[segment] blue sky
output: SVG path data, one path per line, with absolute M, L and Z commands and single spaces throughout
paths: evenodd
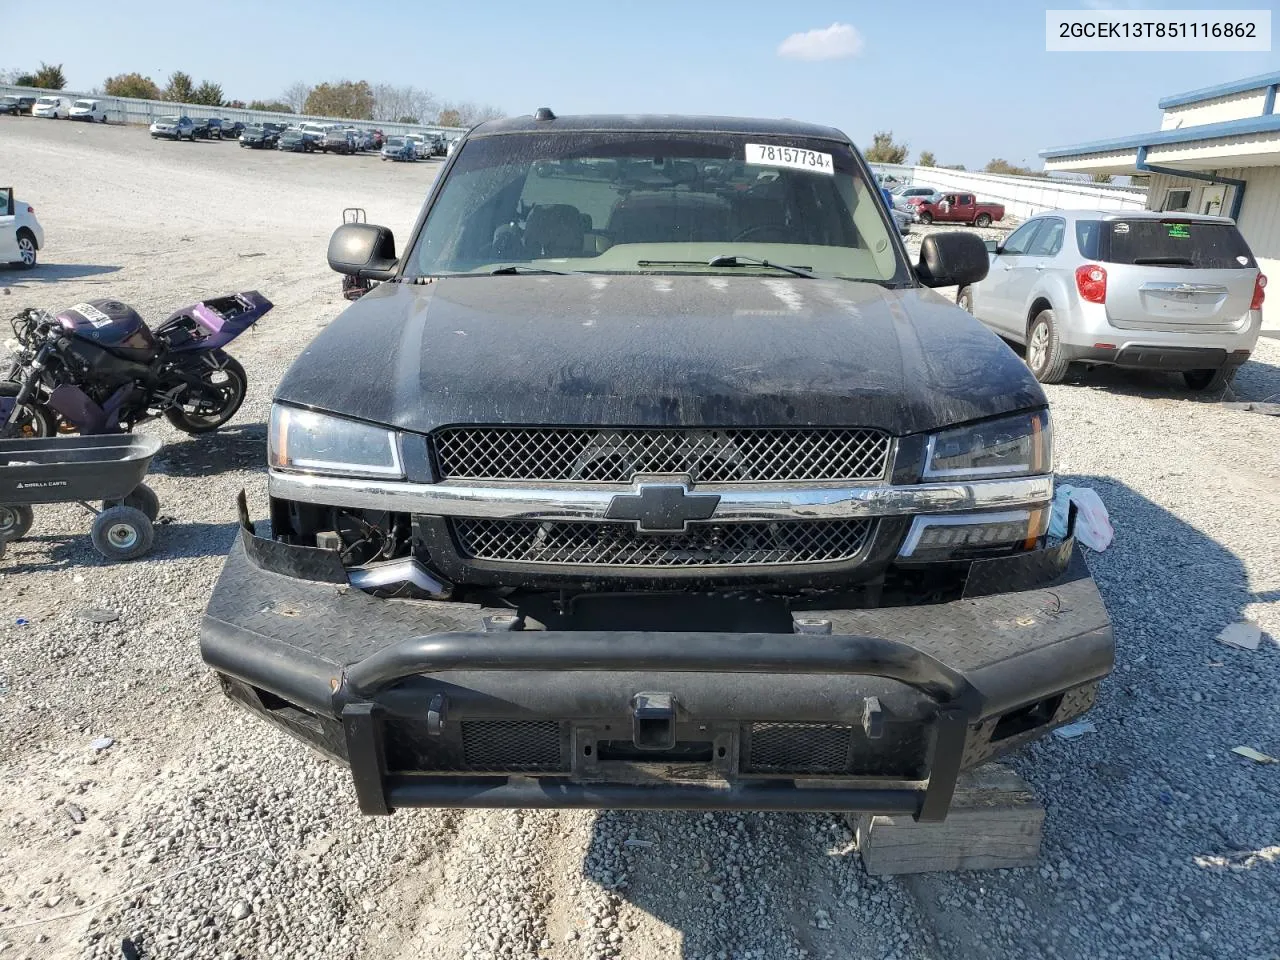
M 427 87 L 441 98 L 492 103 L 511 113 L 526 113 L 545 103 L 559 112 L 672 112 L 787 117 L 836 125 L 864 146 L 876 130 L 890 129 L 917 153 L 929 148 L 941 162 L 979 167 L 994 156 L 1037 167 L 1040 148 L 1159 128 L 1157 101 L 1162 96 L 1280 68 L 1279 53 L 1071 54 L 1045 52 L 1044 9 L 1140 5 L 1130 0 L 1060 0 L 1048 3 L 923 0 L 913 3 L 858 2 L 733 3 L 488 0 L 468 3 L 385 0 L 364 4 L 323 0 L 224 0 L 216 5 L 62 0 L 55 5 L 4 0 L 6 34 L 22 43 L 5 45 L 0 67 L 33 67 L 41 61 L 62 63 L 73 90 L 93 88 L 109 75 L 137 70 L 161 83 L 176 68 L 221 83 L 228 98 L 270 98 L 292 83 L 349 78 Z M 816 30 L 838 59 L 800 60 L 807 41 L 791 40 L 786 57 L 778 52 L 789 36 Z M 1267 7 L 1267 2 L 1198 0 L 1196 9 Z

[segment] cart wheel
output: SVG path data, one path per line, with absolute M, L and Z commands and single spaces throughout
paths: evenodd
M 151 550 L 154 539 L 154 530 L 151 522 L 141 510 L 128 505 L 116 505 L 108 508 L 97 515 L 91 530 L 93 544 L 100 554 L 111 560 L 131 560 L 142 556 Z
M 159 497 L 146 483 L 141 483 L 121 500 L 103 501 L 103 510 L 116 506 L 122 505 L 132 507 L 142 512 L 153 523 L 159 515 Z
M 33 519 L 32 507 L 25 505 L 16 506 L 0 506 L 0 540 L 9 541 L 17 541 L 24 537 L 32 525 Z

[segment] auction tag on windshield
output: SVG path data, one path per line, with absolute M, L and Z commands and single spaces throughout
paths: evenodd
M 805 149 L 748 143 L 745 146 L 745 163 L 752 165 L 760 165 L 776 167 L 787 167 L 830 175 L 834 174 L 832 155 Z

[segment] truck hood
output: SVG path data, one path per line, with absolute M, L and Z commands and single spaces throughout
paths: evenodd
M 1011 350 L 967 313 L 926 289 L 889 290 L 870 283 L 793 278 L 699 276 L 511 275 L 448 278 L 424 284 L 383 283 L 357 301 L 317 336 L 288 370 L 276 392 L 277 400 L 421 433 L 449 424 L 504 424 L 682 426 L 866 426 L 902 435 L 1047 404 L 1042 389 Z

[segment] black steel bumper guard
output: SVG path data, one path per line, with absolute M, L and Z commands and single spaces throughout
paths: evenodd
M 399 807 L 735 809 L 909 814 L 921 821 L 944 820 L 961 770 L 1078 715 L 1091 705 L 1098 681 L 1111 670 L 1115 645 L 1101 597 L 1072 541 L 1017 558 L 974 562 L 962 601 L 913 607 L 812 611 L 793 615 L 793 633 L 524 630 L 513 613 L 446 601 L 398 605 L 351 588 L 336 552 L 290 545 L 256 535 L 241 500 L 242 530 L 212 597 L 201 630 L 202 657 L 221 675 L 228 695 L 350 765 L 361 810 L 384 815 Z M 697 718 L 722 717 L 715 778 L 605 778 L 583 761 L 583 744 L 565 741 L 569 760 L 534 776 L 517 771 L 464 769 L 446 775 L 402 762 L 388 765 L 388 743 L 401 750 L 405 733 L 437 740 L 447 724 L 488 716 L 524 718 L 612 717 L 628 696 L 636 755 L 674 745 L 678 707 L 698 730 Z M 806 720 L 856 726 L 864 746 L 907 725 L 918 739 L 914 776 L 848 773 L 757 775 L 737 763 L 753 746 L 734 731 L 758 715 L 776 721 Z
M 800 645 L 792 635 L 760 634 L 508 631 L 495 633 L 453 633 L 414 638 L 384 649 L 347 668 L 335 695 L 359 803 L 365 814 L 387 814 L 400 806 L 639 808 L 654 809 L 846 810 L 863 812 L 909 814 L 922 821 L 943 821 L 950 804 L 964 755 L 968 728 L 978 717 L 981 699 L 962 675 L 905 643 L 872 637 L 808 635 Z M 929 777 L 921 786 L 890 788 L 831 786 L 798 787 L 789 782 L 709 784 L 671 781 L 658 785 L 574 781 L 566 777 L 448 779 L 427 775 L 388 775 L 384 737 L 385 707 L 375 700 L 379 693 L 410 677 L 464 669 L 471 671 L 597 671 L 840 674 L 872 675 L 901 681 L 939 702 L 929 754 Z M 665 710 L 643 694 L 637 697 L 634 736 L 642 749 L 644 710 Z M 864 730 L 873 737 L 879 718 L 875 702 L 864 703 Z M 444 701 L 438 698 L 428 712 L 428 724 L 443 722 Z

